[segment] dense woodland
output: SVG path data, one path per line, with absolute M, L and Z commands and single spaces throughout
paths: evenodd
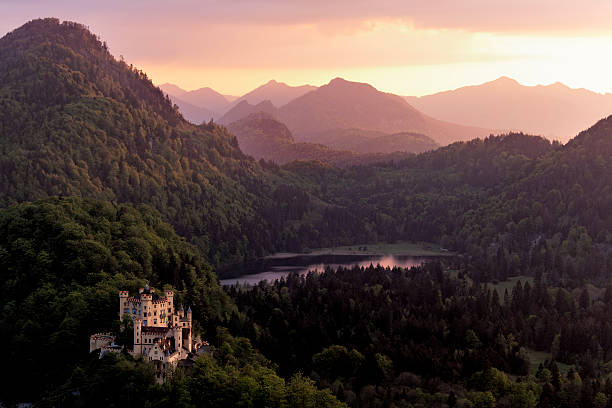
M 612 396 L 611 367 L 608 361 L 612 359 L 612 286 L 598 291 L 592 287 L 571 291 L 564 288 L 549 288 L 537 280 L 533 286 L 527 282 L 501 294 L 490 285 L 474 282 L 466 273 L 450 271 L 438 262 L 410 269 L 376 267 L 329 270 L 322 274 L 294 275 L 271 284 L 262 283 L 250 289 L 231 287 L 229 291 L 241 312 L 234 313 L 229 326 L 235 333 L 249 337 L 257 348 L 279 365 L 281 373 L 286 375 L 301 368 L 322 386 L 330 388 L 338 398 L 353 406 L 477 406 L 501 406 L 524 407 L 582 407 L 605 406 Z M 535 371 L 530 372 L 530 350 L 550 351 L 550 358 Z M 557 362 L 572 366 L 562 374 Z
M 0 393 L 2 402 L 36 401 L 42 405 L 109 406 L 126 404 L 136 406 L 353 406 L 612 407 L 612 327 L 608 319 L 612 309 L 612 189 L 608 178 L 612 167 L 612 117 L 605 118 L 564 145 L 522 134 L 491 136 L 384 163 L 340 168 L 316 161 L 299 161 L 280 166 L 243 155 L 233 135 L 214 123 L 190 125 L 141 71 L 110 55 L 105 44 L 79 24 L 49 19 L 33 21 L 0 39 L 0 252 L 1 334 L 8 353 L 6 365 L 13 371 Z M 164 386 L 156 385 L 149 366 L 122 355 L 100 360 L 87 354 L 87 336 L 95 331 L 118 330 L 117 290 L 134 290 L 146 282 L 159 289 L 174 287 L 178 300 L 192 306 L 199 334 L 211 342 L 214 353 L 201 358 L 191 372 L 180 372 Z M 220 289 L 214 270 L 279 250 L 302 251 L 317 247 L 412 240 L 436 242 L 459 254 L 451 260 L 411 269 L 344 269 L 247 288 Z M 519 274 L 533 278 L 501 294 L 491 285 Z M 547 355 L 540 368 L 531 368 L 534 351 Z

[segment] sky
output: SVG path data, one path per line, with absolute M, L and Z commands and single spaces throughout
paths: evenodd
M 149 0 L 0 0 L 0 36 L 35 18 L 51 17 L 80 22 L 106 41 L 112 53 L 143 70 L 157 85 L 169 82 L 190 90 L 208 86 L 227 95 L 240 95 L 272 79 L 294 85 L 322 85 L 337 77 L 373 84 L 378 89 L 402 95 L 423 95 L 508 76 L 526 85 L 546 84 L 561 82 L 572 87 L 612 93 L 612 2 L 600 0 L 512 0 L 175 0 L 171 1 Z

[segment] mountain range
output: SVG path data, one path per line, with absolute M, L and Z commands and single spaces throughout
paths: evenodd
M 541 135 L 551 140 L 567 141 L 602 117 L 612 114 L 612 94 L 602 94 L 584 89 L 573 89 L 558 82 L 550 85 L 524 86 L 509 77 L 501 77 L 496 80 L 479 85 L 462 87 L 458 89 L 420 97 L 404 97 L 412 106 L 428 115 L 444 120 L 474 126 L 520 131 Z
M 501 77 L 493 81 L 419 97 L 409 96 L 402 97 L 413 109 L 391 102 L 394 95 L 388 93 L 386 103 L 380 104 L 382 92 L 374 95 L 371 86 L 337 79 L 320 88 L 308 85 L 293 87 L 273 80 L 240 97 L 230 99 L 208 88 L 189 92 L 168 83 L 160 87 L 168 93 L 187 119 L 195 123 L 212 118 L 221 123 L 228 124 L 260 111 L 270 113 L 288 126 L 298 140 L 316 142 L 316 133 L 344 132 L 348 129 L 359 129 L 365 132 L 378 131 L 385 133 L 409 132 L 426 134 L 442 145 L 455 141 L 485 136 L 493 130 L 516 131 L 541 135 L 549 139 L 565 142 L 598 119 L 612 113 L 612 94 L 602 94 L 584 89 L 573 89 L 561 83 L 546 85 L 527 86 L 507 77 Z M 340 88 L 343 81 L 345 93 L 357 99 L 348 101 L 331 90 Z M 337 140 L 328 145 L 337 149 Z M 341 147 L 350 150 L 350 144 Z M 313 115 L 319 119 L 313 122 Z M 199 94 L 209 94 L 208 98 Z
M 373 132 L 378 132 L 379 136 L 404 133 L 421 134 L 433 139 L 434 144 L 445 145 L 456 141 L 488 136 L 492 132 L 486 129 L 463 126 L 437 120 L 420 113 L 400 97 L 379 91 L 368 84 L 347 81 L 338 77 L 329 83 L 303 95 L 278 108 L 267 100 L 256 105 L 243 101 L 230 110 L 218 121 L 222 124 L 229 124 L 253 113 L 264 111 L 288 126 L 298 142 L 317 142 L 326 144 L 331 147 L 347 150 L 359 142 L 353 142 L 346 136 L 360 133 L 361 140 Z M 376 152 L 389 152 L 389 144 L 382 144 Z M 376 150 L 376 143 L 371 147 Z M 327 135 L 322 139 L 321 134 Z
M 255 105 L 265 101 L 270 101 L 274 106 L 278 107 L 282 106 L 299 97 L 313 90 L 317 89 L 317 87 L 309 85 L 295 86 L 291 86 L 284 83 L 271 80 L 263 85 L 238 98 L 233 102 L 232 106 L 239 102 L 244 101 Z
M 255 105 L 267 100 L 276 107 L 281 106 L 298 97 L 317 88 L 309 85 L 298 86 L 294 87 L 271 79 L 269 82 L 241 96 L 233 96 L 223 95 L 208 87 L 187 91 L 173 84 L 167 83 L 160 85 L 161 89 L 169 95 L 173 102 L 178 105 L 185 118 L 193 123 L 198 124 L 205 120 L 216 119 L 220 118 L 231 109 L 244 102 Z
M 399 96 L 378 91 L 368 84 L 347 81 L 341 78 L 337 78 L 318 88 L 309 85 L 294 87 L 273 80 L 230 102 L 225 97 L 209 88 L 205 88 L 195 91 L 185 91 L 171 84 L 165 84 L 161 87 L 179 107 L 185 118 L 195 123 L 200 123 L 213 117 L 218 123 L 228 125 L 254 113 L 265 112 L 288 126 L 298 142 L 315 142 L 319 133 L 325 133 L 330 147 L 343 150 L 351 150 L 354 143 L 347 139 L 345 131 L 351 129 L 353 134 L 361 130 L 366 136 L 368 132 L 378 132 L 382 134 L 416 133 L 424 135 L 434 140 L 436 144 L 444 145 L 461 140 L 467 140 L 477 137 L 484 137 L 492 132 L 488 129 L 458 125 L 434 119 L 417 111 Z M 389 152 L 389 143 L 382 145 L 379 152 Z M 338 138 L 328 137 L 335 132 L 339 134 Z M 341 144 L 347 142 L 346 147 Z

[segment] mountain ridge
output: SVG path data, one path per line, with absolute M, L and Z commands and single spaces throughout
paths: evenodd
M 279 82 L 273 79 L 266 83 L 248 92 L 237 99 L 234 104 L 238 103 L 244 100 L 251 104 L 256 105 L 264 101 L 268 100 L 276 107 L 282 106 L 294 99 L 317 88 L 317 87 L 310 85 L 291 86 L 283 82 Z
M 339 167 L 377 163 L 391 162 L 403 159 L 414 153 L 425 151 L 438 146 L 423 135 L 377 135 L 362 142 L 362 149 L 346 149 L 340 144 L 335 148 L 323 143 L 303 142 L 295 142 L 293 136 L 288 128 L 266 112 L 258 111 L 227 125 L 228 130 L 237 137 L 239 145 L 243 152 L 257 159 L 263 159 L 282 165 L 296 161 L 319 161 Z M 386 143 L 389 147 L 380 151 L 380 143 Z
M 493 125 L 498 129 L 506 129 L 541 135 L 551 139 L 558 139 L 565 142 L 600 119 L 612 113 L 612 94 L 602 94 L 582 88 L 571 88 L 559 82 L 548 85 L 525 86 L 513 79 L 506 77 L 501 77 L 495 80 L 476 85 L 472 85 L 419 97 L 404 97 L 407 101 L 424 113 L 440 119 L 473 126 L 489 127 Z

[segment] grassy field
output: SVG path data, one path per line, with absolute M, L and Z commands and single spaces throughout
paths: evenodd
M 535 375 L 538 369 L 539 364 L 543 363 L 547 360 L 551 360 L 553 356 L 549 353 L 527 349 L 530 361 L 530 374 Z M 566 375 L 572 366 L 565 364 L 557 362 L 557 365 L 561 374 Z
M 522 276 L 523 275 L 512 277 L 505 281 L 496 283 L 496 284 L 491 283 L 487 284 L 493 289 L 497 290 L 500 300 L 503 304 L 504 293 L 506 289 L 509 295 L 512 295 L 512 290 L 518 281 L 521 281 L 522 285 L 524 286 L 526 282 L 530 282 L 529 283 L 532 287 L 534 283 L 534 277 Z
M 404 242 L 396 243 L 384 243 L 362 244 L 347 246 L 343 246 L 332 248 L 325 248 L 313 250 L 313 253 L 337 253 L 360 254 L 375 254 L 394 255 L 417 256 L 449 256 L 454 254 L 436 244 L 420 242 L 416 243 Z

